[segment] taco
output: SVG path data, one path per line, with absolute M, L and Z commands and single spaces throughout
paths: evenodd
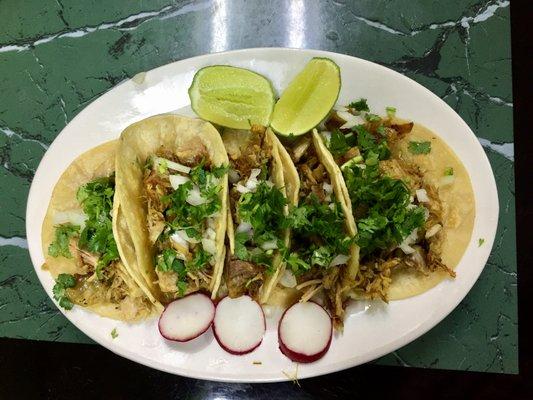
M 209 292 L 214 299 L 221 283 L 225 250 L 224 243 L 227 219 L 227 171 L 228 159 L 218 132 L 210 123 L 200 120 L 169 114 L 150 117 L 125 128 L 121 136 L 116 158 L 117 184 L 116 194 L 125 223 L 130 232 L 131 242 L 124 246 L 125 252 L 134 256 L 138 270 L 153 295 L 164 303 L 196 291 Z
M 54 297 L 64 309 L 71 309 L 74 304 L 86 308 L 100 315 L 120 320 L 132 321 L 143 319 L 158 309 L 156 299 L 147 292 L 141 277 L 131 272 L 120 255 L 113 229 L 117 219 L 118 207 L 115 201 L 115 156 L 117 141 L 112 141 L 94 148 L 75 159 L 61 176 L 54 189 L 42 227 L 42 243 L 45 260 L 43 268 L 49 271 L 56 280 L 54 288 Z M 126 230 L 120 233 L 125 237 L 130 236 Z
M 345 182 L 358 232 L 357 243 L 360 248 L 360 268 L 354 283 L 352 296 L 356 298 L 379 298 L 385 301 L 400 299 L 423 293 L 446 278 L 455 276 L 454 268 L 461 258 L 471 238 L 475 213 L 473 192 L 468 174 L 462 164 L 450 148 L 436 135 L 423 126 L 396 118 L 394 109 L 388 108 L 387 116 L 381 117 L 370 113 L 366 101 L 361 100 L 334 112 L 324 125 L 323 136 L 332 155 L 342 172 L 339 178 Z
M 288 246 L 289 234 L 284 222 L 288 213 L 287 186 L 284 180 L 283 166 L 279 154 L 282 147 L 277 138 L 271 130 L 258 125 L 253 125 L 250 130 L 238 130 L 226 129 L 223 133 L 222 138 L 230 160 L 229 181 L 228 244 L 229 251 L 226 257 L 224 272 L 226 288 L 230 297 L 237 297 L 246 293 L 261 303 L 266 303 L 279 278 L 283 255 Z
M 297 183 L 289 186 L 288 197 L 292 199 L 286 225 L 290 230 L 291 239 L 290 248 L 285 257 L 285 268 L 276 295 L 280 297 L 283 292 L 289 303 L 296 300 L 305 301 L 318 297 L 330 312 L 337 328 L 342 327 L 345 303 L 350 285 L 357 272 L 357 247 L 354 243 L 355 227 L 350 206 L 345 202 L 346 192 L 338 179 L 339 171 L 316 131 L 312 136 L 304 137 L 289 147 L 289 152 L 283 152 L 282 158 L 287 180 L 296 179 Z

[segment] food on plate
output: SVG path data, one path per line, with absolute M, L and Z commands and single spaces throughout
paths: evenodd
M 283 291 L 287 299 L 307 301 L 315 296 L 319 296 L 333 317 L 336 328 L 341 328 L 342 324 L 346 299 L 357 270 L 358 256 L 355 242 L 355 227 L 350 206 L 346 202 L 346 194 L 342 184 L 339 169 L 317 133 L 302 138 L 289 146 L 289 153 L 284 153 L 282 160 L 287 182 L 293 182 L 288 186 L 291 202 L 285 224 L 290 230 L 291 239 L 290 246 L 284 257 L 284 266 L 277 291 Z
M 345 182 L 357 228 L 356 242 L 360 248 L 359 270 L 353 284 L 352 297 L 357 298 L 379 298 L 385 301 L 400 299 L 422 293 L 446 278 L 455 276 L 454 268 L 461 258 L 471 238 L 475 213 L 473 192 L 467 172 L 452 150 L 436 135 L 421 125 L 396 118 L 394 108 L 388 107 L 386 116 L 382 117 L 371 113 L 366 100 L 362 99 L 344 107 L 338 107 L 321 127 L 321 135 L 342 172 L 339 178 Z
M 158 327 L 161 334 L 166 339 L 179 342 L 186 342 L 196 338 L 206 332 L 211 325 L 215 316 L 215 307 L 211 298 L 203 293 L 197 292 L 180 298 L 173 301 L 166 306 L 159 319 Z
M 278 328 L 278 337 L 279 347 L 283 354 L 284 354 L 293 361 L 304 363 L 314 362 L 324 356 L 329 349 L 331 342 L 333 330 L 332 322 L 328 313 L 323 307 L 312 301 L 305 302 L 297 302 L 286 310 L 279 321 Z
M 115 194 L 115 155 L 118 141 L 112 141 L 103 144 L 81 155 L 72 162 L 59 179 L 54 188 L 42 228 L 42 245 L 45 261 L 43 268 L 49 271 L 56 280 L 53 290 L 54 297 L 62 308 L 70 309 L 76 304 L 100 315 L 120 320 L 133 321 L 145 318 L 159 309 L 156 300 L 144 287 L 145 283 L 136 271 L 131 269 L 121 256 L 117 247 L 117 238 L 113 233 L 113 226 L 120 217 Z M 121 233 L 125 236 L 129 236 L 128 231 Z
M 210 123 L 201 120 L 167 114 L 147 118 L 128 127 L 122 132 L 116 158 L 117 197 L 132 239 L 128 252 L 134 255 L 137 267 L 147 283 L 156 282 L 152 285 L 153 295 L 165 304 L 175 299 L 197 291 L 206 291 L 215 299 L 221 281 L 225 252 L 224 241 L 227 219 L 227 175 L 228 159 L 218 132 Z
M 340 69 L 335 62 L 327 58 L 313 58 L 306 65 L 300 73 L 294 78 L 283 92 L 280 98 L 275 105 L 272 117 L 271 126 L 274 131 L 283 136 L 299 136 L 307 133 L 328 116 L 338 97 L 341 85 Z
M 279 277 L 282 255 L 288 245 L 288 232 L 284 224 L 288 210 L 286 194 L 287 185 L 284 180 L 283 167 L 279 153 L 283 148 L 271 130 L 254 124 L 250 130 L 225 130 L 222 135 L 223 142 L 229 158 L 229 206 L 227 235 L 228 239 L 228 248 L 224 270 L 225 286 L 230 297 L 238 297 L 244 294 L 249 295 L 261 304 L 266 302 Z
M 268 126 L 275 101 L 275 96 L 273 88 L 269 80 L 257 73 L 247 69 L 223 65 L 216 65 L 202 68 L 196 72 L 189 91 L 192 109 L 202 118 L 221 126 L 237 129 L 250 129 L 253 124 Z
M 217 304 L 213 325 L 213 330 L 216 340 L 223 349 L 232 354 L 239 355 L 247 354 L 255 349 L 261 344 L 266 328 L 265 316 L 259 303 L 246 294 L 237 298 L 225 297 Z
M 341 86 L 340 69 L 332 60 L 314 57 L 286 88 L 277 102 L 271 83 L 265 77 L 246 69 L 218 64 L 198 70 L 189 89 L 192 108 L 202 119 L 166 114 L 149 117 L 126 128 L 118 141 L 108 142 L 78 157 L 61 176 L 54 190 L 41 232 L 46 261 L 43 266 L 55 277 L 54 297 L 66 310 L 77 304 L 104 316 L 133 322 L 161 312 L 158 327 L 163 338 L 183 343 L 198 337 L 212 326 L 215 339 L 224 350 L 237 356 L 249 353 L 261 345 L 266 329 L 263 304 L 286 307 L 278 325 L 279 350 L 293 361 L 307 363 L 321 359 L 331 346 L 333 327 L 341 332 L 349 299 L 397 300 L 423 293 L 448 277 L 455 277 L 455 269 L 471 239 L 475 214 L 473 190 L 466 169 L 453 152 L 439 137 L 422 125 L 397 118 L 394 107 L 387 107 L 385 116 L 372 113 L 365 98 L 344 106 L 335 106 Z

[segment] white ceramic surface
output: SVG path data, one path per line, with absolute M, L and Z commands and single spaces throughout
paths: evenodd
M 349 56 L 320 51 L 267 48 L 234 51 L 201 56 L 169 64 L 147 72 L 143 82 L 125 81 L 93 102 L 70 122 L 57 137 L 43 158 L 33 180 L 27 205 L 26 224 L 30 254 L 37 274 L 46 292 L 52 297 L 53 279 L 40 268 L 44 260 L 41 248 L 41 226 L 53 187 L 62 172 L 81 153 L 103 142 L 117 137 L 127 125 L 151 115 L 181 109 L 190 113 L 187 91 L 195 71 L 204 66 L 215 64 L 228 64 L 252 69 L 270 78 L 279 93 L 312 56 L 330 57 L 340 66 L 342 74 L 342 89 L 338 103 L 343 105 L 358 97 L 366 97 L 372 110 L 382 110 L 389 105 L 396 106 L 399 116 L 417 121 L 435 131 L 449 144 L 466 166 L 474 188 L 477 214 L 471 242 L 457 269 L 457 277 L 454 281 L 448 280 L 422 295 L 385 305 L 371 302 L 350 305 L 343 335 L 336 335 L 329 351 L 321 360 L 311 364 L 301 364 L 298 368 L 298 379 L 329 373 L 367 362 L 399 348 L 422 335 L 448 315 L 466 295 L 483 269 L 493 244 L 498 220 L 498 199 L 493 173 L 483 149 L 466 123 L 441 99 L 414 81 L 382 66 Z M 242 356 L 232 356 L 220 348 L 210 331 L 190 343 L 174 344 L 166 341 L 159 335 L 155 319 L 139 324 L 122 323 L 99 317 L 76 306 L 72 311 L 63 312 L 70 321 L 95 341 L 122 356 L 151 367 L 181 375 L 204 379 L 227 381 L 281 381 L 294 374 L 297 367 L 278 350 L 276 326 L 280 311 L 268 310 L 267 332 L 261 346 L 252 353 Z M 119 336 L 113 340 L 110 332 L 116 326 Z M 477 238 L 486 238 L 485 246 L 478 247 Z

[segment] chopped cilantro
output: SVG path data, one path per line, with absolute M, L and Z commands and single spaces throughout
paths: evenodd
M 365 170 L 354 166 L 346 168 L 343 172 L 352 203 L 352 207 L 356 216 L 358 231 L 357 242 L 361 249 L 361 256 L 363 257 L 379 250 L 388 250 L 396 246 L 415 229 L 422 227 L 425 221 L 425 215 L 423 207 L 406 208 L 410 203 L 410 194 L 409 190 L 403 181 L 380 175 L 379 164 L 375 156 L 372 160 L 367 160 Z
M 357 144 L 362 154 L 365 159 L 371 157 L 371 152 L 377 155 L 379 160 L 384 160 L 390 158 L 391 153 L 386 141 L 387 140 L 379 140 L 367 130 L 364 126 L 360 125 L 355 128 L 357 135 Z
M 381 121 L 381 117 L 378 115 L 370 113 L 368 113 L 365 115 L 365 119 L 369 122 L 377 122 Z
M 80 227 L 76 225 L 69 223 L 57 225 L 55 227 L 55 234 L 54 241 L 49 245 L 48 250 L 48 254 L 53 257 L 62 256 L 68 258 L 72 258 L 72 255 L 69 249 L 69 243 L 71 238 L 75 236 L 79 233 Z
M 110 334 L 111 334 L 112 339 L 114 339 L 118 337 L 119 335 L 117 331 L 116 327 L 114 328 L 113 329 Z
M 408 147 L 409 151 L 413 154 L 426 154 L 430 153 L 431 149 L 431 142 L 427 141 L 418 142 L 416 141 L 410 141 Z
M 339 203 L 335 203 L 331 209 L 329 204 L 320 202 L 316 195 L 310 194 L 304 202 L 290 212 L 285 225 L 292 229 L 293 243 L 299 243 L 299 248 L 291 253 L 285 252 L 284 259 L 287 264 L 295 274 L 301 273 L 313 266 L 328 267 L 334 257 L 338 254 L 347 254 L 353 241 L 345 233 L 345 218 Z
M 235 256 L 239 259 L 253 262 L 256 264 L 266 266 L 268 272 L 272 265 L 272 251 L 264 251 L 259 247 L 265 243 L 276 240 L 278 249 L 282 250 L 284 246 L 282 239 L 281 241 L 285 218 L 284 210 L 287 203 L 286 199 L 280 189 L 274 186 L 270 186 L 265 181 L 261 181 L 258 185 L 255 191 L 242 194 L 239 199 L 237 205 L 237 213 L 240 220 L 244 222 L 248 222 L 252 226 L 253 232 L 251 236 L 245 232 L 236 233 L 235 238 Z M 247 247 L 254 247 L 251 250 Z
M 368 108 L 367 100 L 363 98 L 360 99 L 360 100 L 353 102 L 352 101 L 349 105 L 350 108 L 353 108 L 358 111 L 369 111 L 369 106 Z
M 198 246 L 196 251 L 193 257 L 190 261 L 186 262 L 185 266 L 188 271 L 197 271 L 203 268 L 208 264 L 211 259 L 211 254 L 204 250 L 202 247 Z
M 167 248 L 162 251 L 157 257 L 156 268 L 163 272 L 176 272 L 179 277 L 185 277 L 186 273 L 185 265 L 183 261 L 177 257 L 177 252 L 173 249 Z
M 479 238 L 478 241 L 478 247 L 480 247 L 484 244 L 485 240 L 484 238 Z
M 80 235 L 78 246 L 88 251 L 100 255 L 96 268 L 97 277 L 101 278 L 101 271 L 112 262 L 119 259 L 119 255 L 116 243 L 113 235 L 111 211 L 112 211 L 115 186 L 114 176 L 106 178 L 98 178 L 80 187 L 77 193 L 77 199 L 83 207 L 83 211 L 87 216 L 86 224 Z
M 180 280 L 178 280 L 177 283 L 178 294 L 180 298 L 181 297 L 184 296 L 188 286 L 187 282 Z
M 388 118 L 394 118 L 395 115 L 397 110 L 396 109 L 395 107 L 387 106 L 386 109 L 386 111 Z
M 336 157 L 342 156 L 345 153 L 350 149 L 349 139 L 340 130 L 336 129 L 332 131 L 330 140 L 329 141 L 328 147 L 333 156 Z
M 56 282 L 53 288 L 53 296 L 55 300 L 57 300 L 60 306 L 65 309 L 68 310 L 72 309 L 73 305 L 72 301 L 67 297 L 66 289 L 75 287 L 76 283 L 76 279 L 73 275 L 62 273 L 56 278 Z
M 446 168 L 444 172 L 444 176 L 452 176 L 454 175 L 454 171 L 452 167 L 447 167 L 449 168 Z

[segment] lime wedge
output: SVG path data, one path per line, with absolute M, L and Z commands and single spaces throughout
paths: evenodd
M 292 81 L 282 94 L 275 106 L 271 122 L 271 126 L 278 134 L 286 136 L 292 135 L 296 136 L 304 134 L 319 124 L 328 114 L 334 105 L 338 97 L 341 84 L 340 70 L 336 63 L 326 58 L 313 58 Z
M 201 118 L 225 127 L 237 129 L 249 129 L 251 124 L 259 124 L 268 127 L 275 100 L 275 95 L 270 81 L 261 75 L 246 69 L 230 66 L 216 65 L 202 68 L 196 72 L 189 91 L 189 95 L 192 108 Z

